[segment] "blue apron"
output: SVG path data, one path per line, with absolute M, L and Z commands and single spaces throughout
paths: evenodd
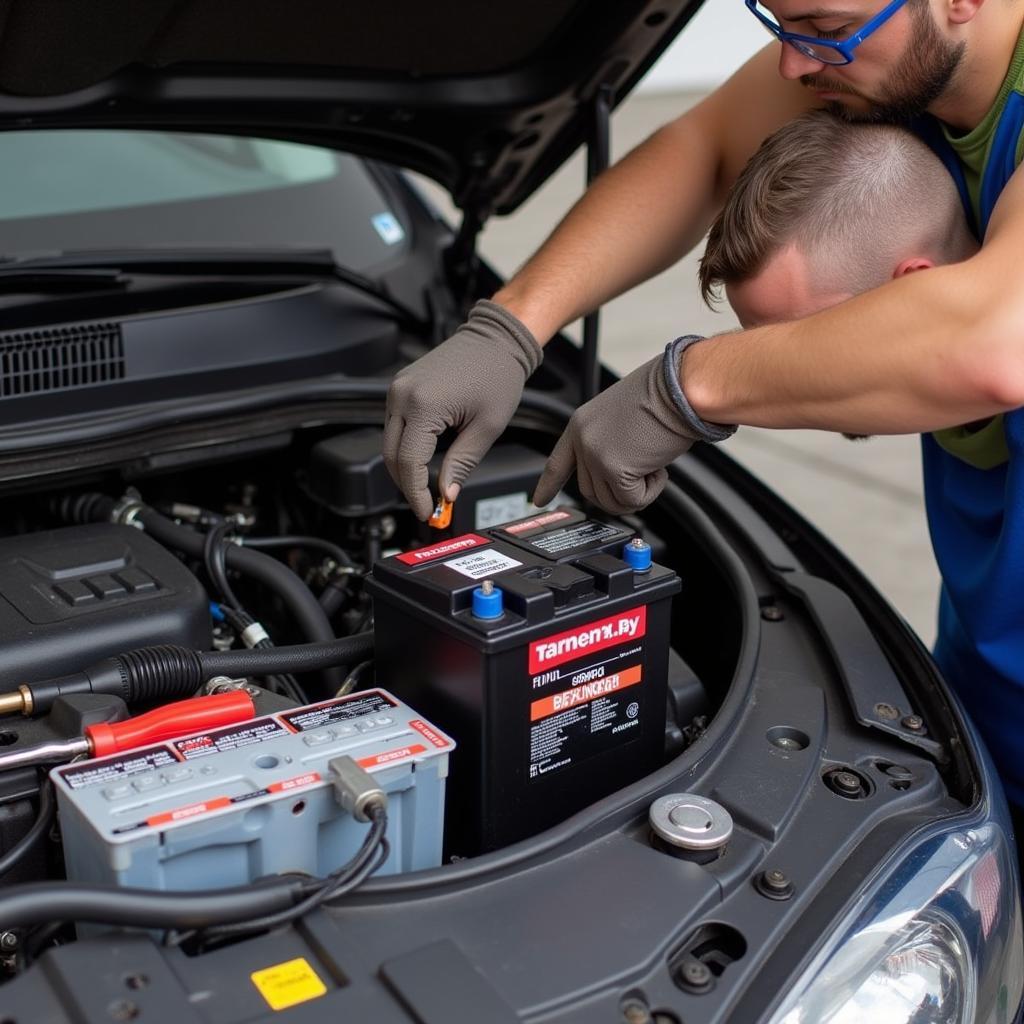
M 1024 408 L 1003 415 L 1003 427 L 1010 459 L 991 469 L 978 469 L 943 449 L 931 435 L 922 436 L 925 499 L 932 542 L 942 578 L 935 660 L 958 693 L 981 732 L 998 767 L 1011 801 L 1024 806 L 1024 765 L 1017 753 L 1024 735 Z M 962 167 L 935 120 L 925 118 L 914 129 L 938 154 L 956 182 L 973 232 L 982 240 L 997 199 L 1016 168 L 1015 153 L 1024 121 L 1024 95 L 1011 91 L 997 125 L 981 182 L 979 218 L 974 216 Z

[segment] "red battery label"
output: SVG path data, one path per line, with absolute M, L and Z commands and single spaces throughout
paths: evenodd
M 643 637 L 646 631 L 646 606 L 640 606 L 610 617 L 586 624 L 555 635 L 543 638 L 530 644 L 528 672 L 533 675 L 588 654 Z
M 491 543 L 488 539 L 476 534 L 464 534 L 459 537 L 432 545 L 415 549 L 395 556 L 397 560 L 407 565 L 417 565 L 429 562 L 445 556 L 457 554 L 470 549 Z

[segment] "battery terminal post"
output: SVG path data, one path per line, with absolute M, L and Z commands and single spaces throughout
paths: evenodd
M 501 589 L 495 586 L 493 580 L 485 579 L 472 593 L 472 613 L 475 618 L 485 620 L 499 619 L 504 614 L 503 601 L 503 593 Z
M 381 812 L 387 809 L 388 797 L 371 775 L 367 772 L 349 756 L 339 756 L 328 761 L 328 770 L 336 798 L 343 809 L 352 815 L 357 821 L 368 822 L 374 817 L 375 811 Z
M 651 545 L 639 537 L 635 537 L 626 544 L 623 550 L 623 560 L 636 572 L 647 572 L 651 569 L 653 562 Z

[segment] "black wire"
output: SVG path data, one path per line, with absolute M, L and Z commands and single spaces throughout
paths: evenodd
M 203 558 L 207 573 L 215 587 L 219 592 L 224 603 L 237 610 L 242 610 L 242 606 L 234 592 L 228 579 L 226 565 L 226 545 L 231 542 L 226 540 L 227 535 L 234 528 L 233 524 L 224 522 L 212 526 L 205 535 L 203 551 Z
M 350 861 L 324 878 L 309 884 L 310 891 L 306 898 L 289 908 L 246 921 L 204 929 L 200 934 L 203 942 L 266 930 L 294 921 L 320 906 L 338 899 L 357 887 L 384 864 L 390 854 L 390 845 L 385 836 L 387 825 L 387 812 L 379 804 L 370 808 L 371 825 L 359 849 Z
M 309 698 L 292 673 L 270 674 L 264 676 L 271 688 L 283 693 L 300 705 L 309 703 Z M 233 609 L 226 605 L 220 605 L 221 609 L 227 622 L 239 636 L 256 621 L 243 609 Z M 264 650 L 273 648 L 274 644 L 269 637 L 263 637 L 252 649 Z
M 267 537 L 243 537 L 242 542 L 244 547 L 260 548 L 291 547 L 302 547 L 324 551 L 339 565 L 350 568 L 354 566 L 352 559 L 340 546 L 328 540 L 312 536 L 296 535 L 283 535 Z
M 37 843 L 47 834 L 53 822 L 56 811 L 56 803 L 51 783 L 44 779 L 40 787 L 40 797 L 37 817 L 27 833 L 0 859 L 0 877 L 7 874 L 23 860 Z

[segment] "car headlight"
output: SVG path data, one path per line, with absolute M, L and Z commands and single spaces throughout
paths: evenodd
M 1020 1003 L 1024 981 L 1020 901 L 1013 849 L 1002 827 L 990 819 L 980 827 L 933 833 L 914 845 L 848 916 L 823 947 L 771 1019 L 771 1024 L 1011 1024 Z

